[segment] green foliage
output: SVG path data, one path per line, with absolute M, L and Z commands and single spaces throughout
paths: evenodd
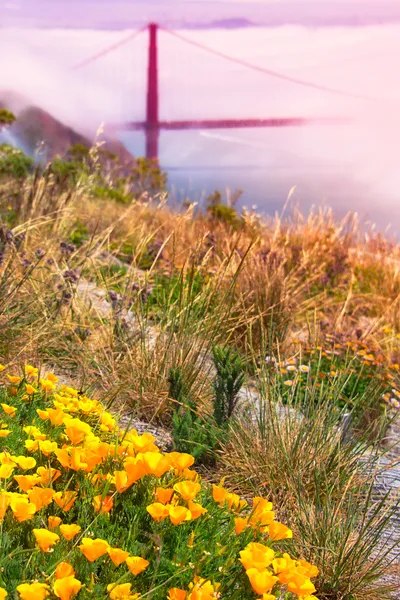
M 136 159 L 135 165 L 131 170 L 127 177 L 127 181 L 132 192 L 136 195 L 140 195 L 146 192 L 152 195 L 166 191 L 167 179 L 167 174 L 161 170 L 157 160 L 149 159 L 142 157 Z
M 34 162 L 32 158 L 27 157 L 23 151 L 6 144 L 2 144 L 0 147 L 0 176 L 5 177 L 11 177 L 16 180 L 19 181 L 27 177 L 32 171 L 34 167 Z
M 214 417 L 216 422 L 219 427 L 225 425 L 232 416 L 237 405 L 239 393 L 243 385 L 245 378 L 244 364 L 239 354 L 234 350 L 228 347 L 213 347 L 213 358 L 216 371 L 216 376 L 213 384 L 214 390 Z
M 222 195 L 220 191 L 216 190 L 213 194 L 209 195 L 206 202 L 206 208 L 208 213 L 213 220 L 218 221 L 236 230 L 241 225 L 242 221 L 234 207 L 227 205 L 222 202 Z
M 8 126 L 14 123 L 16 119 L 15 115 L 11 112 L 6 109 L 0 109 L 0 128 L 3 126 Z
M 79 217 L 74 224 L 74 229 L 69 237 L 69 241 L 75 245 L 75 246 L 80 247 L 89 239 L 89 233 L 88 229 Z
M 122 204 L 128 204 L 132 202 L 133 196 L 129 193 L 125 193 L 123 190 L 105 186 L 106 185 L 100 186 L 94 186 L 92 190 L 93 195 L 98 198 L 109 200 Z
M 80 160 L 67 160 L 60 157 L 55 157 L 47 166 L 46 170 L 54 176 L 55 180 L 58 185 L 70 185 L 75 186 L 82 175 L 88 173 L 87 166 Z
M 188 396 L 188 392 L 186 378 L 183 371 L 180 367 L 170 369 L 169 380 L 170 387 L 169 396 L 175 400 L 177 407 L 174 411 L 172 418 L 172 436 L 175 449 L 180 452 L 186 452 L 192 454 L 199 463 L 211 463 L 215 461 L 215 453 L 219 440 L 219 432 L 212 417 L 200 415 L 194 402 Z

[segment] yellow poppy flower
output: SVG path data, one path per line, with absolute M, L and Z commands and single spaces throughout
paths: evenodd
M 9 478 L 12 474 L 14 470 L 14 465 L 10 464 L 2 464 L 0 467 L 0 479 L 5 479 Z
M 36 460 L 32 457 L 18 456 L 13 458 L 14 462 L 23 470 L 28 470 L 34 468 L 36 465 Z
M 50 392 L 54 390 L 55 388 L 56 387 L 54 382 L 53 382 L 49 379 L 40 379 L 40 385 L 42 390 L 46 392 Z

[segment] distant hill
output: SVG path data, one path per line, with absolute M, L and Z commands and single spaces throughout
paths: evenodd
M 0 108 L 6 108 L 14 112 L 17 118 L 15 122 L 9 129 L 10 136 L 27 154 L 34 155 L 40 145 L 42 146 L 44 158 L 50 159 L 57 155 L 65 155 L 71 145 L 79 143 L 89 147 L 92 145 L 92 140 L 56 119 L 49 113 L 36 106 L 30 105 L 28 100 L 17 94 L 7 91 L 0 92 Z M 98 140 L 104 142 L 103 148 L 117 155 L 122 164 L 130 164 L 134 162 L 134 158 L 117 139 L 103 137 Z
M 252 25 L 263 26 L 281 26 L 287 24 L 310 26 L 360 26 L 400 21 L 400 0 L 338 0 L 329 2 L 322 0 L 285 0 L 245 1 L 164 0 L 15 0 L 12 2 L 0 2 L 0 27 L 65 28 L 120 29 L 131 29 L 155 21 L 173 28 L 248 27 Z

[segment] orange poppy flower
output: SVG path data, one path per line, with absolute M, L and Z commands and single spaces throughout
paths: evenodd
M 10 506 L 14 516 L 18 522 L 23 522 L 31 519 L 36 512 L 36 506 L 28 501 L 28 498 L 22 497 L 12 497 L 10 502 Z
M 249 568 L 246 572 L 253 590 L 256 593 L 261 595 L 270 591 L 278 580 L 279 579 L 267 570 L 260 571 L 256 568 Z
M 5 514 L 10 503 L 10 494 L 4 491 L 0 491 L 0 521 L 4 518 Z
M 140 593 L 131 594 L 131 583 L 126 583 L 117 585 L 116 583 L 112 583 L 107 586 L 107 590 L 109 593 L 111 600 L 135 600 L 140 597 Z
M 17 590 L 22 600 L 44 600 L 49 594 L 49 587 L 47 584 L 39 583 L 34 583 L 30 584 L 21 584 L 17 586 Z
M 54 494 L 53 499 L 56 503 L 63 511 L 67 512 L 71 509 L 77 498 L 77 492 L 73 491 L 66 491 L 64 492 L 58 492 Z
M 201 488 L 201 484 L 191 481 L 183 481 L 174 485 L 174 490 L 178 492 L 185 501 L 193 500 L 198 493 L 200 492 Z
M 129 552 L 123 550 L 118 548 L 108 548 L 108 553 L 111 559 L 115 566 L 118 566 L 124 562 L 129 556 Z
M 33 394 L 37 393 L 37 389 L 32 386 L 33 385 L 27 384 L 26 385 L 25 390 L 28 395 L 35 395 Z
M 33 529 L 33 533 L 36 539 L 38 545 L 40 549 L 44 552 L 49 552 L 52 546 L 58 542 L 60 538 L 57 534 L 46 529 L 40 528 L 42 529 Z
M 192 516 L 190 511 L 186 508 L 182 506 L 169 506 L 169 516 L 170 520 L 174 525 L 178 525 L 183 522 L 191 519 Z
M 52 501 L 54 494 L 55 496 L 55 491 L 50 488 L 40 488 L 36 486 L 28 491 L 28 495 L 30 502 L 36 506 L 37 511 L 41 510 L 45 506 L 49 505 Z
M 14 481 L 17 481 L 18 486 L 25 492 L 29 491 L 32 488 L 38 483 L 40 482 L 40 477 L 37 475 L 18 475 L 14 476 Z
M 62 522 L 62 520 L 60 517 L 56 516 L 49 516 L 48 519 L 48 528 L 52 530 L 59 526 Z
M 169 516 L 169 511 L 167 507 L 160 503 L 154 503 L 147 506 L 146 509 L 155 521 L 161 521 L 165 519 L 165 518 Z
M 242 531 L 248 527 L 248 520 L 247 518 L 243 518 L 239 517 L 234 519 L 235 527 L 235 532 L 236 534 L 240 534 Z
M 96 513 L 100 512 L 105 514 L 110 512 L 113 506 L 113 500 L 112 496 L 107 496 L 103 497 L 102 495 L 98 495 L 93 498 L 93 505 Z
M 56 481 L 61 475 L 61 471 L 54 468 L 47 468 L 41 465 L 36 471 L 40 478 L 40 481 L 43 486 L 47 486 Z
M 191 517 L 193 520 L 198 518 L 207 512 L 208 512 L 206 508 L 195 502 L 190 500 L 188 503 L 188 507 L 190 512 L 192 516 Z
M 66 577 L 73 576 L 75 575 L 75 571 L 71 564 L 70 564 L 66 562 L 62 562 L 57 565 L 55 573 L 55 578 L 58 579 L 62 579 Z
M 132 574 L 136 576 L 137 575 L 144 571 L 148 566 L 150 564 L 149 561 L 137 556 L 132 556 L 134 557 L 128 557 L 125 561 L 128 567 Z
M 167 600 L 185 600 L 187 596 L 187 592 L 184 590 L 177 588 L 171 588 L 168 592 Z
M 157 488 L 154 494 L 159 502 L 164 505 L 170 502 L 172 497 L 174 493 L 174 489 L 170 488 L 166 488 L 158 487 Z
M 60 531 L 64 538 L 69 541 L 73 539 L 81 530 L 81 527 L 77 524 L 62 524 L 64 525 L 60 525 Z
M 187 468 L 189 468 L 193 465 L 195 460 L 193 456 L 186 453 L 172 452 L 166 455 L 170 463 L 171 467 L 181 471 Z
M 147 473 L 146 468 L 142 460 L 138 460 L 130 457 L 124 461 L 124 467 L 128 475 L 128 486 L 137 481 Z
M 17 409 L 16 407 L 9 405 L 5 403 L 1 403 L 1 406 L 3 410 L 8 416 L 13 417 L 16 415 Z
M 109 544 L 105 540 L 99 539 L 83 538 L 82 543 L 79 548 L 88 561 L 93 562 L 103 555 L 108 552 Z
M 72 575 L 59 579 L 54 582 L 53 589 L 55 595 L 62 600 L 69 600 L 79 592 L 82 587 L 82 583 L 78 580 Z
M 64 420 L 65 428 L 65 432 L 72 444 L 76 445 L 82 443 L 87 435 L 91 434 L 91 427 L 87 424 L 77 418 L 69 418 Z

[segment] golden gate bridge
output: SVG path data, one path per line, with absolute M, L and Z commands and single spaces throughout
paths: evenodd
M 290 83 L 335 95 L 354 99 L 372 101 L 378 100 L 364 95 L 349 92 L 277 72 L 229 55 L 193 40 L 179 32 L 166 28 L 154 22 L 136 31 L 92 56 L 74 65 L 72 70 L 80 70 L 131 41 L 143 32 L 148 31 L 147 95 L 146 100 L 146 119 L 142 121 L 131 121 L 120 123 L 106 123 L 107 130 L 115 133 L 119 131 L 143 131 L 146 139 L 146 158 L 158 160 L 159 152 L 159 140 L 161 131 L 166 130 L 225 129 L 250 128 L 268 128 L 295 127 L 315 124 L 330 125 L 344 124 L 350 119 L 335 117 L 322 117 L 314 118 L 310 117 L 292 116 L 238 119 L 160 120 L 159 70 L 158 65 L 158 32 L 161 30 L 175 37 L 181 41 L 201 49 L 206 52 L 268 76 L 282 80 Z

